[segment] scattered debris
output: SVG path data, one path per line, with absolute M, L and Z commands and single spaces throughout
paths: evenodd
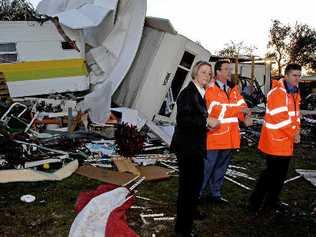
M 115 141 L 118 148 L 118 153 L 126 157 L 130 157 L 140 153 L 144 146 L 145 138 L 143 134 L 141 132 L 137 131 L 137 127 L 123 122 L 122 124 L 118 126 L 117 130 L 115 132 Z
M 80 211 L 71 228 L 69 236 L 92 236 L 96 234 L 117 233 L 110 221 L 119 221 L 125 231 L 122 236 L 137 236 L 122 219 L 122 215 L 112 218 L 116 208 L 150 210 L 145 206 L 132 206 L 136 187 L 145 181 L 162 180 L 170 178 L 171 174 L 179 172 L 175 155 L 168 152 L 174 130 L 176 97 L 190 76 L 190 69 L 196 57 L 207 60 L 212 58 L 209 52 L 198 44 L 178 34 L 167 19 L 147 18 L 145 25 L 146 1 L 105 1 L 99 4 L 86 0 L 68 4 L 64 1 L 45 0 L 40 2 L 37 12 L 22 0 L 10 5 L 8 0 L 1 8 L 0 19 L 5 21 L 0 24 L 0 30 L 7 36 L 0 44 L 9 52 L 0 56 L 0 183 L 15 182 L 58 181 L 66 178 L 75 173 L 113 185 L 110 189 L 103 186 L 92 194 L 86 193 L 88 202 L 79 207 Z M 242 142 L 254 147 L 258 142 L 265 112 L 265 98 L 262 88 L 271 82 L 269 73 L 260 76 L 264 81 L 256 81 L 253 69 L 251 77 L 245 74 L 251 66 L 247 63 L 239 67 L 241 88 L 248 105 L 252 109 L 254 125 L 248 128 L 241 126 Z M 179 65 L 174 66 L 174 79 L 170 71 L 155 72 L 162 67 L 156 64 L 156 54 L 161 52 L 161 46 L 171 48 L 167 41 L 159 40 L 164 33 L 180 44 L 190 42 L 192 54 L 186 51 L 185 44 L 180 47 L 183 51 L 183 57 Z M 302 143 L 315 147 L 315 135 L 316 121 L 314 107 L 314 96 L 306 96 L 303 103 L 307 111 L 302 113 Z M 246 173 L 248 168 L 231 165 L 227 171 L 225 179 L 249 191 L 251 188 L 239 182 L 239 178 L 254 181 L 255 179 Z M 161 213 L 155 214 L 143 214 L 139 215 L 145 225 L 150 217 L 154 221 L 172 221 L 176 218 Z M 300 175 L 284 181 L 287 183 L 302 177 L 308 180 L 315 186 L 315 172 L 311 170 L 297 170 Z M 36 198 L 31 195 L 24 195 L 20 199 L 25 202 L 33 202 Z M 164 203 L 136 195 L 138 199 L 162 205 Z M 267 64 L 258 64 L 257 66 L 267 72 Z M 48 49 L 39 54 L 34 54 L 34 49 Z M 146 59 L 150 65 L 144 70 L 144 63 Z M 11 7 L 16 12 L 12 14 L 7 10 Z M 157 90 L 156 97 L 150 94 Z M 31 68 L 35 73 L 28 73 Z M 16 38 L 22 39 L 16 43 Z M 146 50 L 149 45 L 152 49 Z

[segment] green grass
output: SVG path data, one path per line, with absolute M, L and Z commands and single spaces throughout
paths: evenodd
M 75 217 L 74 206 L 79 192 L 95 189 L 101 183 L 78 175 L 74 175 L 69 178 L 59 182 L 15 183 L 0 185 L 0 236 L 67 236 L 71 225 Z M 196 223 L 199 234 L 206 237 L 214 236 L 218 237 L 275 236 L 297 236 L 301 237 L 316 236 L 316 217 L 310 214 L 316 203 L 316 188 L 302 178 L 284 186 L 281 199 L 293 206 L 291 214 L 284 217 L 274 218 L 267 216 L 261 217 L 254 221 L 250 219 L 246 210 L 246 205 L 250 192 L 239 187 L 229 182 L 225 181 L 223 189 L 223 195 L 232 202 L 230 206 L 215 206 L 211 204 L 205 204 L 200 207 L 210 215 L 206 221 Z M 147 225 L 143 224 L 139 216 L 140 212 L 153 213 L 164 213 L 168 216 L 174 216 L 176 209 L 177 185 L 177 176 L 165 181 L 143 183 L 138 189 L 137 195 L 150 198 L 155 201 L 147 201 L 136 199 L 136 205 L 146 207 L 148 210 L 131 209 L 128 213 L 129 224 L 140 236 L 149 237 L 154 233 L 158 236 L 173 236 L 173 222 L 151 222 Z M 246 167 L 249 175 L 257 178 L 265 164 L 255 149 L 248 148 L 234 154 L 233 164 Z M 297 175 L 293 169 L 298 168 L 316 169 L 316 150 L 299 149 L 296 154 L 296 159 L 292 161 L 288 177 L 293 177 Z M 20 197 L 25 194 L 31 194 L 37 197 L 35 202 L 27 204 L 20 201 Z M 250 187 L 254 187 L 254 182 L 241 178 L 237 180 Z

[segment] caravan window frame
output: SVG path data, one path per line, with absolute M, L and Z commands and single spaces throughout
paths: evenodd
M 197 54 L 194 52 L 186 48 L 184 48 L 184 50 L 179 62 L 174 73 L 172 74 L 172 78 L 168 78 L 168 83 L 169 87 L 163 101 L 160 106 L 158 111 L 155 116 L 159 117 L 160 119 L 165 121 L 171 119 L 174 113 L 175 109 L 176 101 L 180 93 L 186 84 L 188 76 L 190 73 L 197 58 Z M 186 75 L 180 88 L 176 96 L 173 93 L 172 86 L 175 78 L 179 70 L 181 70 L 186 73 Z M 185 56 L 185 53 L 188 53 L 194 56 L 192 63 L 189 68 L 186 67 L 180 64 Z M 168 109 L 162 108 L 167 106 L 168 98 L 169 98 L 172 96 L 170 105 L 171 105 L 170 109 Z M 165 113 L 167 109 L 169 112 L 168 114 L 164 114 L 164 111 Z M 166 85 L 165 80 L 163 84 L 164 85 Z
M 0 48 L 1 46 L 1 45 L 5 45 L 14 44 L 14 47 L 15 51 L 0 51 L 0 64 L 9 63 L 14 63 L 18 61 L 17 44 L 17 42 L 0 42 Z M 4 55 L 15 55 L 16 57 L 17 58 L 13 61 L 9 61 L 1 58 L 1 56 L 3 56 Z

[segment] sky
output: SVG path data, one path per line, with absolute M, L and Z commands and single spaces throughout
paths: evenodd
M 288 23 L 293 25 L 297 22 L 307 24 L 316 29 L 316 1 L 314 0 L 254 0 L 147 0 L 147 16 L 152 16 L 169 19 L 178 32 L 194 41 L 198 41 L 207 49 L 213 53 L 225 47 L 225 44 L 232 41 L 237 42 L 243 41 L 245 45 L 256 46 L 255 54 L 259 56 L 264 56 L 267 48 L 269 29 L 272 23 L 271 19 L 277 19 L 284 23 Z M 30 0 L 35 7 L 40 0 Z

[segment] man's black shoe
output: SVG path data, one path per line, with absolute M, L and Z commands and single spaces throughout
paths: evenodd
M 206 219 L 207 218 L 207 214 L 203 212 L 198 211 L 194 214 L 193 219 L 196 220 L 201 221 Z
M 200 196 L 198 200 L 198 204 L 200 205 L 204 204 L 209 203 L 212 201 L 212 196 L 210 195 L 204 195 Z

